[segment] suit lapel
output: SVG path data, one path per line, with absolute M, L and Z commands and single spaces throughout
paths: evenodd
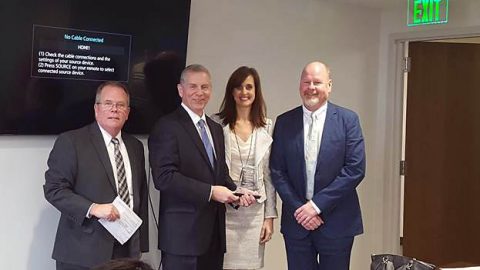
M 297 158 L 304 160 L 304 134 L 303 115 L 303 111 L 302 107 L 298 107 L 300 108 L 296 110 L 294 116 L 293 114 L 294 119 L 292 119 L 291 124 L 292 126 L 290 130 L 293 132 L 297 132 L 294 134 L 295 138 L 296 146 L 297 152 L 296 150 Z M 305 167 L 305 162 L 302 162 L 303 166 Z
M 294 112 L 292 121 L 290 121 L 291 125 L 291 132 L 294 132 L 293 137 L 294 135 L 294 139 L 296 146 L 296 150 L 294 158 L 294 162 L 299 162 L 301 166 L 299 169 L 303 178 L 300 181 L 302 194 L 305 195 L 306 189 L 306 166 L 305 162 L 304 143 L 304 132 L 303 113 L 303 109 L 301 105 Z
M 255 160 L 255 164 L 258 168 L 259 163 L 262 161 L 270 146 L 273 141 L 271 136 L 268 133 L 266 128 L 262 126 L 262 128 L 255 129 L 251 139 L 256 139 L 255 144 L 254 150 Z
M 134 209 L 138 209 L 138 205 L 139 201 L 138 198 L 140 198 L 140 188 L 139 165 L 136 158 L 139 154 L 135 152 L 135 149 L 133 143 L 133 142 L 130 137 L 122 132 L 122 139 L 126 147 L 129 159 L 131 172 L 132 176 L 132 180 L 133 202 L 134 202 L 133 206 Z
M 223 127 L 223 132 L 225 144 L 225 158 L 227 167 L 230 169 L 231 164 L 231 145 L 232 143 L 230 137 L 230 130 L 229 125 L 227 125 Z
M 90 137 L 91 141 L 104 168 L 111 186 L 115 193 L 117 192 L 115 180 L 113 173 L 113 170 L 105 143 L 102 135 L 97 123 L 95 122 L 91 124 L 89 129 L 90 133 Z
M 213 173 L 213 169 L 210 164 L 209 159 L 202 141 L 196 127 L 195 126 L 192 120 L 188 114 L 183 107 L 180 106 L 177 110 L 177 114 L 179 118 L 180 122 L 194 143 L 204 160 L 212 171 Z M 213 133 L 212 136 L 213 138 Z
M 323 159 L 328 157 L 328 148 L 331 144 L 333 134 L 335 134 L 337 114 L 337 110 L 334 104 L 328 103 L 325 121 L 322 136 L 321 143 L 319 151 L 317 158 L 317 163 L 316 168 L 317 172 L 323 163 Z
M 215 169 L 218 167 L 217 164 L 217 160 L 220 155 L 219 154 L 220 149 L 224 149 L 225 146 L 224 145 L 222 146 L 220 142 L 220 138 L 219 137 L 223 135 L 223 130 L 219 130 L 222 132 L 220 133 L 218 133 L 216 128 L 213 127 L 214 123 L 208 116 L 206 116 L 207 124 L 211 133 L 213 142 L 215 155 L 214 156 L 214 163 L 216 164 L 213 164 Z M 206 155 L 206 150 L 205 153 Z

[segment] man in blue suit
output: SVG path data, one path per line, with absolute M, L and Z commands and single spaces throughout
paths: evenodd
M 358 116 L 351 111 L 327 101 L 332 87 L 329 68 L 321 62 L 312 62 L 305 66 L 301 75 L 299 91 L 304 104 L 277 117 L 273 138 L 270 166 L 273 183 L 283 202 L 281 224 L 281 231 L 284 236 L 289 269 L 314 270 L 338 270 L 349 269 L 350 257 L 354 236 L 363 233 L 363 228 L 360 207 L 356 188 L 364 177 L 365 171 L 365 153 L 364 142 Z

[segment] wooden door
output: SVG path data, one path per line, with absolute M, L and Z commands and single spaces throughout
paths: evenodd
M 464 262 L 480 265 L 480 45 L 474 44 L 427 42 L 412 42 L 409 46 L 409 54 L 411 58 L 411 67 L 408 77 L 407 117 L 405 158 L 406 162 L 403 254 L 441 266 L 457 262 Z

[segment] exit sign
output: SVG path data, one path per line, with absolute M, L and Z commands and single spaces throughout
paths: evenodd
M 407 25 L 411 26 L 447 23 L 448 21 L 448 0 L 407 0 L 408 4 L 408 12 Z

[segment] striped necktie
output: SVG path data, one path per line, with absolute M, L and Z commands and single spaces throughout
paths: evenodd
M 122 156 L 120 152 L 119 145 L 119 140 L 116 138 L 112 138 L 112 142 L 114 145 L 114 152 L 115 162 L 117 170 L 118 192 L 118 194 L 123 201 L 128 205 L 130 205 L 130 198 L 128 189 L 126 176 L 124 164 Z

